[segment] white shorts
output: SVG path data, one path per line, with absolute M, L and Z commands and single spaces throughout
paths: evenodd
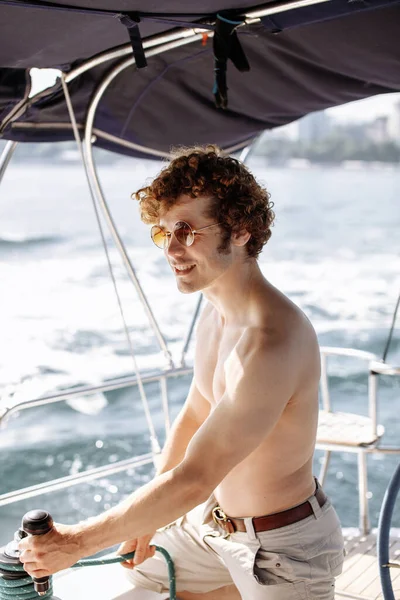
M 213 522 L 211 512 L 217 503 L 213 496 L 205 503 L 200 505 L 172 524 L 157 531 L 151 543 L 164 547 L 170 554 L 175 564 L 177 592 L 184 591 L 201 594 L 232 584 L 236 586 L 243 600 L 334 600 L 334 578 L 341 573 L 344 555 L 341 527 L 336 513 L 329 500 L 321 508 L 314 496 L 308 498 L 313 510 L 312 515 L 296 523 L 270 531 L 255 533 L 251 518 L 245 519 L 246 531 L 228 534 Z M 168 574 L 165 559 L 160 553 L 128 572 L 128 578 L 135 586 L 161 593 L 169 590 Z

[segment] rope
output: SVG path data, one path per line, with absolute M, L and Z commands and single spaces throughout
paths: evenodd
M 39 596 L 34 589 L 34 581 L 28 574 L 26 577 L 16 580 L 7 580 L 0 576 L 0 600 L 38 600 Z M 132 558 L 136 553 L 132 552 L 127 554 L 106 558 L 93 558 L 83 559 L 77 562 L 72 568 L 91 566 L 107 565 L 121 562 Z M 172 559 L 168 551 L 161 547 L 155 546 L 156 550 L 164 556 L 167 564 L 169 580 L 169 590 L 170 600 L 176 600 L 176 592 L 175 569 Z M 1 569 L 13 572 L 20 572 L 24 571 L 22 564 L 14 565 L 8 565 L 1 563 Z M 53 593 L 53 585 L 52 578 L 50 575 L 49 580 L 49 590 L 40 598 L 51 600 Z

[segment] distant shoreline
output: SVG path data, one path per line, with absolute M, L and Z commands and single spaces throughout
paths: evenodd
M 328 168 L 326 169 L 339 168 L 347 171 L 380 170 L 392 171 L 399 168 L 400 162 L 395 160 L 358 159 L 341 158 L 337 156 L 333 159 L 327 156 L 318 159 L 306 157 L 292 156 L 290 151 L 283 152 L 270 150 L 265 153 L 255 146 L 254 151 L 250 150 L 248 161 L 253 162 L 262 167 L 287 168 L 299 170 Z M 12 159 L 12 164 L 21 165 L 53 165 L 59 167 L 81 165 L 80 154 L 72 142 L 53 144 L 46 143 L 38 144 L 20 144 Z M 94 148 L 95 163 L 99 165 L 116 165 L 130 161 L 136 161 L 157 164 L 158 160 L 130 157 L 126 155 L 109 152 L 98 148 Z M 0 139 L 0 154 L 4 146 Z M 239 157 L 240 153 L 235 155 Z
M 320 169 L 334 169 L 336 168 L 348 171 L 379 170 L 393 171 L 399 169 L 400 163 L 396 162 L 353 160 L 345 160 L 338 162 L 316 162 L 305 159 L 292 158 L 284 160 L 271 160 L 266 157 L 260 155 L 250 156 L 247 162 L 257 164 L 257 166 L 271 168 L 286 168 L 299 170 Z M 59 167 L 80 166 L 81 162 L 80 158 L 71 158 L 65 159 L 60 155 L 56 155 L 51 158 L 45 157 L 15 157 L 12 162 L 14 165 L 23 166 L 38 166 L 38 165 Z M 146 160 L 126 156 L 114 155 L 111 157 L 106 156 L 96 157 L 95 164 L 114 166 L 125 163 L 128 161 L 142 161 Z M 147 162 L 157 162 L 148 160 Z

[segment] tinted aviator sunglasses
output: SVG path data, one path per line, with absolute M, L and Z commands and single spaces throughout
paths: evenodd
M 201 231 L 215 226 L 221 223 L 216 223 L 194 230 L 189 224 L 184 221 L 177 221 L 174 226 L 172 232 L 167 231 L 158 225 L 154 225 L 151 229 L 151 236 L 152 240 L 157 247 L 161 249 L 167 249 L 169 246 L 173 234 L 179 243 L 188 247 L 193 244 L 196 234 Z

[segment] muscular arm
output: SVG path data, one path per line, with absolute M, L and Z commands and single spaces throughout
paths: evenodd
M 47 547 L 43 562 L 47 572 L 40 571 L 40 562 L 35 576 L 39 576 L 65 568 L 81 556 L 86 556 L 129 538 L 138 537 L 172 522 L 208 498 L 213 490 L 231 470 L 257 448 L 273 429 L 295 389 L 297 376 L 296 357 L 287 343 L 270 341 L 266 335 L 255 332 L 244 336 L 237 346 L 236 356 L 231 357 L 226 370 L 226 391 L 216 407 L 194 435 L 189 443 L 183 459 L 177 466 L 163 473 L 131 495 L 124 501 L 101 515 L 69 529 L 72 546 L 66 547 L 69 537 L 62 533 L 63 541 L 55 534 L 51 539 L 51 533 L 39 537 L 44 540 L 21 541 L 21 547 Z M 183 453 L 183 444 L 170 449 L 166 454 L 165 468 Z M 60 548 L 60 541 L 65 545 L 64 552 Z
M 171 522 L 208 498 L 212 491 L 232 469 L 259 446 L 276 424 L 296 386 L 296 360 L 285 343 L 271 343 L 264 334 L 254 333 L 241 342 L 229 368 L 229 379 L 226 383 L 226 392 L 216 407 L 194 435 L 189 444 L 183 459 L 176 467 L 163 473 L 128 497 L 125 501 L 82 526 L 85 553 L 89 554 L 101 548 L 123 540 L 128 536 L 140 535 Z M 175 451 L 183 452 L 183 447 Z
M 158 462 L 157 471 L 157 475 L 167 472 L 181 463 L 185 455 L 189 442 L 206 419 L 210 411 L 210 404 L 199 392 L 193 379 L 186 402 L 174 422 L 170 431 Z
M 178 465 L 184 458 L 189 443 L 200 427 L 209 415 L 211 407 L 209 401 L 205 399 L 198 389 L 194 378 L 193 378 L 186 401 L 172 426 L 161 454 L 158 460 L 157 471 L 157 475 L 165 473 Z M 210 314 L 211 306 L 207 303 L 199 319 L 197 330 L 197 334 L 204 329 L 204 324 Z

